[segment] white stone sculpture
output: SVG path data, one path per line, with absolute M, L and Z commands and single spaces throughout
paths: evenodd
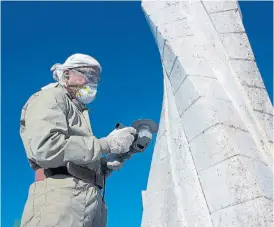
M 237 1 L 147 1 L 143 0 L 142 6 L 158 46 L 162 61 L 164 78 L 164 93 L 160 127 L 157 137 L 148 181 L 147 190 L 142 192 L 143 200 L 143 209 L 142 227 L 267 227 L 273 226 L 272 208 L 273 192 L 273 124 L 273 108 L 268 96 L 243 25 L 239 6 Z

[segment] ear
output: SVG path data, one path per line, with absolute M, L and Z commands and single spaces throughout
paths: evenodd
M 65 70 L 63 73 L 65 79 L 69 79 L 70 75 L 70 71 L 69 70 Z

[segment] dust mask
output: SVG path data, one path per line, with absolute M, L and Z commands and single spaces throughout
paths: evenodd
M 97 84 L 92 83 L 88 83 L 88 84 L 81 86 L 81 87 L 76 93 L 76 99 L 80 102 L 84 104 L 87 104 L 91 102 L 95 99 L 97 91 Z

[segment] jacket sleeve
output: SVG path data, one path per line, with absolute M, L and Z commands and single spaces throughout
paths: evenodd
M 50 88 L 51 92 L 47 91 L 42 92 L 33 100 L 31 102 L 26 110 L 25 119 L 25 128 L 23 134 L 25 134 L 23 140 L 27 140 L 31 158 L 35 160 L 40 167 L 45 168 L 53 168 L 66 165 L 67 162 L 71 162 L 77 165 L 82 165 L 94 162 L 100 160 L 102 153 L 106 153 L 108 150 L 108 146 L 104 139 L 98 139 L 93 136 L 70 135 L 66 117 L 68 112 L 67 100 L 64 93 L 58 92 L 60 93 L 53 92 Z

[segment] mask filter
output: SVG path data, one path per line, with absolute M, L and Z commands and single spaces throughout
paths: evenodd
M 88 83 L 80 88 L 76 93 L 76 99 L 80 102 L 84 104 L 87 104 L 91 102 L 95 99 L 97 92 L 97 84 L 92 83 Z

